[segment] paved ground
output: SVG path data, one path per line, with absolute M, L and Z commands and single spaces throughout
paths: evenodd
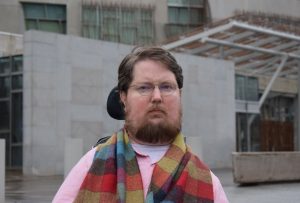
M 232 171 L 228 169 L 224 169 L 220 170 L 212 170 L 220 179 L 228 198 L 230 203 L 300 203 L 300 181 L 296 182 L 274 183 L 250 185 L 246 186 L 240 186 L 233 183 Z
M 49 203 L 52 199 L 59 186 L 62 182 L 63 178 L 62 176 L 58 176 L 36 177 L 38 176 L 30 177 L 26 177 L 22 176 L 19 172 L 10 172 L 12 171 L 6 173 L 5 199 L 7 203 Z
M 300 181 L 298 182 L 265 184 L 260 184 L 248 186 L 239 186 L 233 183 L 231 170 L 227 169 L 220 170 L 213 170 L 215 174 L 219 177 L 230 202 L 233 203 L 300 203 Z M 52 201 L 53 196 L 61 183 L 63 179 L 62 176 L 38 177 L 24 177 L 17 172 L 13 172 L 7 172 L 6 181 L 6 203 L 48 203 Z

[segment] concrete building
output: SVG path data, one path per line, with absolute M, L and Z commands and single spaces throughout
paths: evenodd
M 162 1 L 156 0 L 129 0 L 125 1 L 119 0 L 17 0 L 0 0 L 0 30 L 12 33 L 23 34 L 26 29 L 39 29 L 59 32 L 77 36 L 95 37 L 96 38 L 105 39 L 105 35 L 113 34 L 101 32 L 101 27 L 115 31 L 115 27 L 105 27 L 107 23 L 113 22 L 105 19 L 106 12 L 110 11 L 111 18 L 115 24 L 119 26 L 114 34 L 128 32 L 132 34 L 134 29 L 144 29 L 137 26 L 145 23 L 149 21 L 147 32 L 152 34 L 145 36 L 152 37 L 154 42 L 161 42 L 167 39 L 172 35 L 181 33 L 211 22 L 217 21 L 234 16 L 236 12 L 245 11 L 275 14 L 284 16 L 299 17 L 300 2 L 297 0 L 288 0 L 286 3 L 279 0 L 265 0 L 261 1 L 257 0 L 230 0 L 225 2 L 221 0 L 166 0 Z M 127 24 L 120 20 L 125 17 L 129 21 L 133 19 L 134 23 Z M 87 33 L 95 28 L 100 28 L 95 34 L 89 34 Z M 36 9 L 44 9 L 44 13 L 40 12 L 31 12 Z M 55 13 L 55 15 L 47 15 L 48 10 Z M 140 13 L 147 13 L 149 16 L 144 16 Z M 121 39 L 110 39 L 113 40 L 123 40 Z M 114 9 L 120 10 L 118 13 Z M 127 14 L 131 11 L 132 15 Z M 63 28 L 59 29 L 60 25 Z
M 192 2 L 172 0 L 167 1 L 151 0 L 131 0 L 127 1 L 117 0 L 112 1 L 108 0 L 58 0 L 54 1 L 44 0 L 31 0 L 27 1 L 15 0 L 10 1 L 0 0 L 0 30 L 13 33 L 23 34 L 25 30 L 32 29 L 37 29 L 62 33 L 78 36 L 83 36 L 91 38 L 127 43 L 128 44 L 160 42 L 173 35 L 204 24 L 209 18 L 207 10 L 208 5 L 206 0 L 190 1 Z M 43 10 L 43 12 L 35 12 L 38 10 Z M 4 19 L 12 19 L 8 21 Z M 51 16 L 50 12 L 54 13 Z
M 257 0 L 230 0 L 226 1 L 218 0 L 209 0 L 209 4 L 211 9 L 211 15 L 213 21 L 221 20 L 226 18 L 231 17 L 237 12 L 244 11 L 251 12 L 264 13 L 280 15 L 285 16 L 295 17 L 299 18 L 299 8 L 300 4 L 298 0 L 289 0 L 285 2 L 278 0 L 261 0 L 263 1 Z
M 200 32 L 211 29 L 211 25 L 236 15 L 245 16 L 247 12 L 259 14 L 289 16 L 290 25 L 298 25 L 300 1 L 292 0 L 284 4 L 279 1 L 234 1 L 226 2 L 214 0 L 186 1 L 182 0 L 150 1 L 133 0 L 129 1 L 81 0 L 14 0 L 8 1 L 0 0 L 0 138 L 6 138 L 6 164 L 8 168 L 22 168 L 25 174 L 45 175 L 64 174 L 64 151 L 66 139 L 79 138 L 83 140 L 83 151 L 87 151 L 100 137 L 108 136 L 113 131 L 122 127 L 122 122 L 111 119 L 106 112 L 106 99 L 109 91 L 117 83 L 116 74 L 118 65 L 122 58 L 137 44 L 164 44 L 168 49 L 168 44 L 191 37 Z M 298 88 L 297 74 L 293 74 L 293 78 L 281 77 L 273 84 L 260 112 L 256 103 L 268 87 L 270 75 L 253 75 L 238 71 L 239 64 L 230 59 L 212 54 L 193 56 L 189 46 L 171 49 L 184 69 L 185 82 L 183 98 L 183 131 L 187 138 L 187 142 L 204 161 L 212 168 L 231 167 L 231 151 L 290 150 L 299 150 Z M 261 140 L 269 140 L 270 133 L 260 133 L 262 121 L 275 121 L 263 125 L 268 126 L 279 126 L 283 123 L 273 123 L 278 121 L 287 122 L 285 126 L 288 132 L 289 142 L 282 148 L 281 136 L 275 137 L 271 143 Z M 254 125 L 246 127 L 250 114 L 255 114 Z M 244 37 L 250 39 L 254 37 L 247 32 Z M 293 67 L 299 68 L 299 64 L 292 62 Z M 204 25 L 205 29 L 199 31 L 198 27 Z M 33 29 L 47 32 L 33 31 L 25 31 Z

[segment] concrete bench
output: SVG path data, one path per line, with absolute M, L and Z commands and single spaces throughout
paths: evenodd
M 255 183 L 267 182 L 286 181 L 293 181 L 300 180 L 300 152 L 232 152 L 233 168 L 233 172 L 234 182 L 242 184 Z

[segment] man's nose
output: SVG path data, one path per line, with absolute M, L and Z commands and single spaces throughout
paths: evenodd
M 161 102 L 162 100 L 162 96 L 160 91 L 158 87 L 156 85 L 152 93 L 152 102 Z

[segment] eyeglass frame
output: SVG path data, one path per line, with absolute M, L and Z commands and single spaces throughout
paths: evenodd
M 162 96 L 166 96 L 174 94 L 178 88 L 178 86 L 179 85 L 168 82 L 163 82 L 158 84 L 154 84 L 149 82 L 143 82 L 145 83 L 133 84 L 135 85 L 130 85 L 128 89 L 132 88 L 138 93 L 142 96 L 148 96 L 152 95 L 156 87 L 158 88 L 160 93 Z M 142 89 L 143 87 L 147 87 L 146 89 Z M 169 88 L 170 89 L 164 89 L 167 88 Z M 165 86 L 165 88 L 164 87 L 162 86 Z

